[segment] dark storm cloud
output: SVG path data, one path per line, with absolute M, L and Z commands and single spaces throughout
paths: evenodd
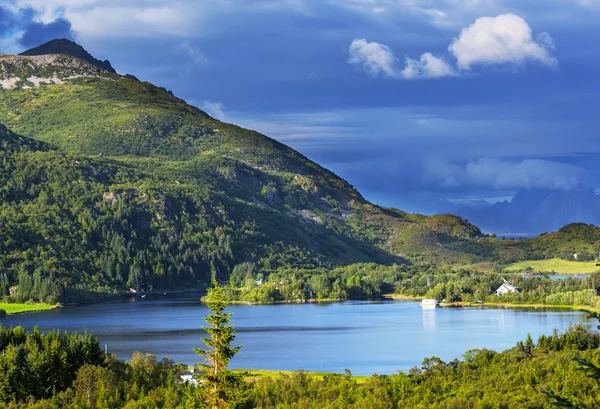
M 75 36 L 70 21 L 64 18 L 58 18 L 49 23 L 35 21 L 36 13 L 33 9 L 29 8 L 22 9 L 15 13 L 6 8 L 0 7 L 0 36 L 5 37 L 10 37 L 15 33 L 22 32 L 22 34 L 16 39 L 20 45 L 26 48 L 34 47 L 53 39 L 61 38 L 65 38 L 73 40 Z
M 24 27 L 24 32 L 19 41 L 21 45 L 30 48 L 44 43 L 54 39 L 66 38 L 67 39 L 74 40 L 74 35 L 71 24 L 69 21 L 63 18 L 59 18 L 47 24 L 40 22 L 31 22 Z

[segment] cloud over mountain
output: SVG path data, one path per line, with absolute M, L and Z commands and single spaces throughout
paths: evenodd
M 75 35 L 70 21 L 61 17 L 51 19 L 47 21 L 37 20 L 35 11 L 28 8 L 15 11 L 7 7 L 0 6 L 0 38 L 4 37 L 9 39 L 10 45 L 30 48 L 57 38 L 74 39 Z

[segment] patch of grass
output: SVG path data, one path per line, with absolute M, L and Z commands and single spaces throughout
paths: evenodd
M 559 274 L 579 274 L 592 273 L 600 271 L 600 266 L 596 266 L 597 262 L 582 262 L 570 261 L 554 258 L 555 259 L 541 260 L 529 260 L 517 262 L 504 267 L 504 271 L 522 271 L 529 267 L 533 268 L 533 272 L 555 272 Z
M 232 371 L 237 372 L 246 373 L 246 381 L 253 382 L 262 378 L 270 378 L 274 379 L 283 376 L 292 376 L 296 371 L 273 370 L 259 369 L 235 369 Z M 318 380 L 322 380 L 325 375 L 332 374 L 329 372 L 321 372 L 305 371 L 309 377 Z M 359 383 L 363 383 L 370 377 L 366 376 L 354 376 L 353 374 L 352 379 L 356 380 Z
M 32 304 L 7 303 L 6 303 L 0 303 L 0 309 L 5 311 L 9 314 L 13 314 L 27 312 L 31 312 L 49 310 L 53 309 L 58 307 L 58 305 L 53 305 L 40 303 Z

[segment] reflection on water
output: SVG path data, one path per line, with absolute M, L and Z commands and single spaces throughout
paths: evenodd
M 436 308 L 434 307 L 423 307 L 422 310 L 423 324 L 423 328 L 426 329 L 430 330 L 435 329 L 436 324 L 435 320 L 435 316 Z
M 585 313 L 563 310 L 527 309 L 444 308 L 424 309 L 416 302 L 369 302 L 361 301 L 320 305 L 232 306 L 228 309 L 234 313 L 233 321 L 239 334 L 237 341 L 245 345 L 231 363 L 233 367 L 291 370 L 300 369 L 343 372 L 346 367 L 359 376 L 376 373 L 392 373 L 420 365 L 424 357 L 437 356 L 446 361 L 461 357 L 466 350 L 476 348 L 503 350 L 514 346 L 517 341 L 525 339 L 529 332 L 535 340 L 542 333 L 549 334 L 555 328 L 562 331 L 572 323 L 583 323 L 591 328 L 595 325 Z M 168 356 L 176 361 L 191 364 L 199 359 L 191 349 L 201 345 L 203 318 L 209 310 L 199 302 L 199 295 L 137 299 L 130 302 L 95 305 L 0 318 L 4 326 L 24 325 L 27 329 L 37 325 L 44 331 L 54 328 L 70 331 L 93 331 L 110 351 L 127 360 L 134 351 L 151 352 L 159 357 Z

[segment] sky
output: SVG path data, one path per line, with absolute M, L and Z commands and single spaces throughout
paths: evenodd
M 523 189 L 575 190 L 600 188 L 600 75 L 600 0 L 308 0 L 1 0 L 0 5 L 0 52 L 16 53 L 57 37 L 74 39 L 98 59 L 109 59 L 116 70 L 167 88 L 218 119 L 254 129 L 287 144 L 348 180 L 368 199 L 379 204 L 425 213 L 430 203 L 445 197 L 458 202 L 475 198 L 504 199 Z

